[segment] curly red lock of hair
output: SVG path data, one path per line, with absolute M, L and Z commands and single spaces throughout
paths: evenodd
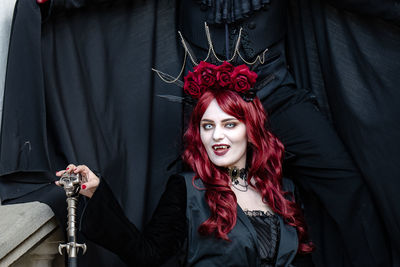
M 252 177 L 255 181 L 254 188 L 260 192 L 265 203 L 269 205 L 274 212 L 282 216 L 286 223 L 296 228 L 299 240 L 298 253 L 310 253 L 313 249 L 313 244 L 308 240 L 304 218 L 300 209 L 296 203 L 285 198 L 286 193 L 282 189 L 282 162 L 284 150 L 284 145 L 265 127 L 267 116 L 261 103 L 257 97 L 252 102 L 246 102 L 235 92 L 228 90 L 211 90 L 204 93 L 200 98 L 192 113 L 187 130 L 184 135 L 185 148 L 183 158 L 196 174 L 193 179 L 201 178 L 205 187 L 205 198 L 210 208 L 211 216 L 201 224 L 198 230 L 201 235 L 214 235 L 218 238 L 229 240 L 228 234 L 236 224 L 237 214 L 237 204 L 236 197 L 229 184 L 230 180 L 227 172 L 211 163 L 200 137 L 200 120 L 214 97 L 221 109 L 226 113 L 235 117 L 246 125 L 249 146 L 247 152 L 248 177 Z

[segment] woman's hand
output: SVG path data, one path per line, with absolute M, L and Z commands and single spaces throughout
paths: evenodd
M 73 164 L 69 164 L 65 170 L 63 170 L 56 172 L 56 176 L 60 177 L 65 173 L 71 173 L 80 174 L 82 178 L 81 188 L 79 193 L 90 198 L 91 198 L 98 186 L 100 181 L 98 177 L 85 165 L 80 165 L 76 166 Z M 59 182 L 57 180 L 55 185 L 60 186 Z

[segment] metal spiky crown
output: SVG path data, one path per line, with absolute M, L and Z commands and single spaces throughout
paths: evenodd
M 248 102 L 253 100 L 256 96 L 257 88 L 256 82 L 257 74 L 251 70 L 265 62 L 265 56 L 269 49 L 266 49 L 251 62 L 246 61 L 240 53 L 239 48 L 241 37 L 242 29 L 240 29 L 233 55 L 230 59 L 220 59 L 216 54 L 211 39 L 210 31 L 208 26 L 205 22 L 205 30 L 209 46 L 208 52 L 206 58 L 199 62 L 180 32 L 178 31 L 183 46 L 185 50 L 184 60 L 179 75 L 175 77 L 155 69 L 153 69 L 164 82 L 168 83 L 172 83 L 184 88 L 184 92 L 192 99 L 170 95 L 159 95 L 159 96 L 175 102 L 186 102 L 190 104 L 194 103 L 206 90 L 230 90 L 235 91 L 241 95 L 244 100 Z M 188 56 L 194 66 L 193 71 L 189 71 L 184 78 L 184 83 L 180 80 L 185 68 L 186 61 Z M 245 64 L 237 66 L 232 65 L 231 62 L 240 58 Z M 214 62 L 215 64 L 207 63 L 208 60 Z M 220 66 L 216 64 L 222 63 Z

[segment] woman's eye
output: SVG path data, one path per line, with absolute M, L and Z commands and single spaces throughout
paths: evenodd
M 211 124 L 204 124 L 203 127 L 205 130 L 208 130 L 213 128 L 213 125 Z
M 234 128 L 236 125 L 236 123 L 227 123 L 226 126 L 228 128 Z

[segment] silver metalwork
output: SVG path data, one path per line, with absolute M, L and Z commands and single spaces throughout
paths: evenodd
M 87 249 L 86 244 L 80 244 L 76 243 L 76 235 L 77 227 L 76 212 L 78 201 L 78 196 L 80 188 L 81 177 L 79 174 L 69 173 L 65 172 L 61 177 L 59 181 L 60 185 L 64 188 L 67 198 L 68 224 L 67 229 L 68 243 L 64 244 L 59 244 L 58 250 L 61 255 L 63 255 L 62 251 L 65 249 L 68 255 L 68 266 L 73 267 L 77 266 L 77 257 L 80 247 L 82 250 L 82 254 L 86 254 L 85 253 Z
M 266 55 L 269 51 L 268 47 L 251 62 L 246 60 L 240 53 L 239 48 L 242 36 L 242 28 L 240 28 L 237 40 L 235 45 L 234 52 L 231 58 L 222 59 L 218 57 L 215 51 L 210 32 L 209 27 L 205 21 L 205 31 L 207 39 L 208 45 L 208 49 L 207 56 L 200 61 L 206 61 L 212 57 L 221 63 L 225 61 L 227 62 L 231 62 L 239 58 L 245 63 L 250 66 L 251 66 L 257 63 L 263 65 L 266 61 Z M 186 61 L 188 57 L 196 67 L 199 63 L 193 52 L 191 51 L 190 47 L 183 37 L 182 32 L 178 31 L 181 41 L 183 47 L 185 51 L 184 58 L 181 69 L 177 77 L 172 76 L 159 70 L 152 68 L 162 80 L 167 83 L 174 83 L 183 88 L 183 82 L 179 80 L 183 73 L 185 68 Z
M 228 168 L 228 172 L 231 179 L 232 185 L 234 188 L 242 192 L 247 192 L 249 184 L 248 185 L 247 176 L 247 171 L 245 168 L 239 169 L 235 166 Z M 243 184 L 239 181 L 242 180 L 243 182 Z

